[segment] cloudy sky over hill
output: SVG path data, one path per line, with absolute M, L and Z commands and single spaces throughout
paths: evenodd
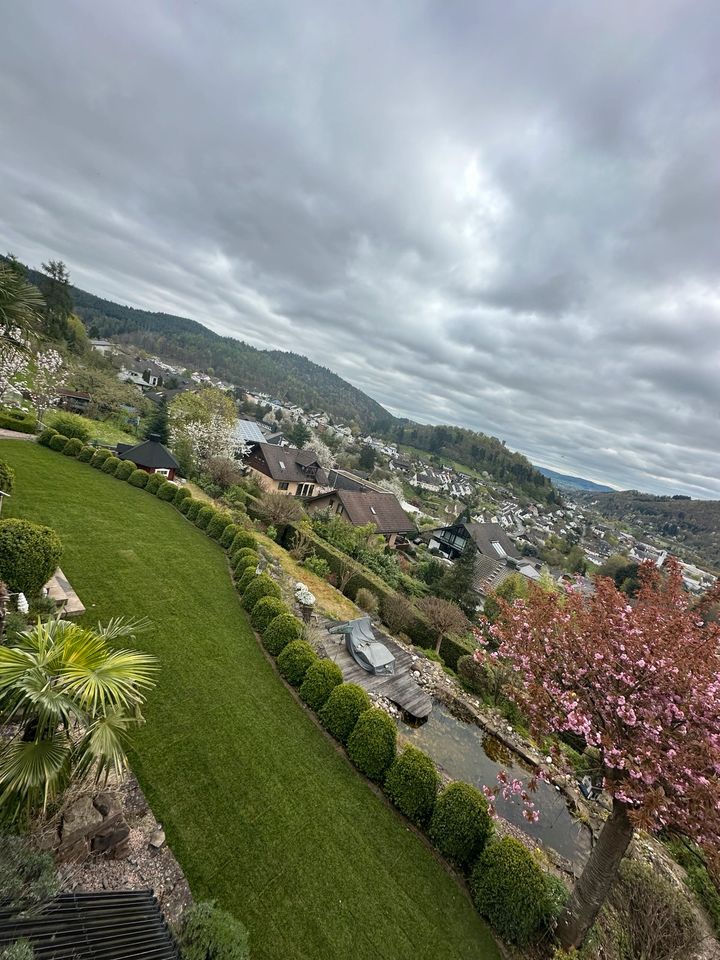
M 0 76 L 0 234 L 4 247 L 36 266 L 51 255 L 66 260 L 75 283 L 102 296 L 192 317 L 257 345 L 296 350 L 337 371 L 396 412 L 432 422 L 455 422 L 493 433 L 544 465 L 621 486 L 720 497 L 720 3 L 685 0 L 614 2 L 395 0 L 391 3 L 277 2 L 127 0 L 123 3 L 25 0 L 6 9 Z

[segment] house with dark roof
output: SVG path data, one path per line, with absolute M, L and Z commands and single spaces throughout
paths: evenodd
M 137 445 L 118 444 L 116 454 L 119 459 L 132 461 L 139 468 L 149 473 L 157 473 L 173 481 L 179 468 L 179 464 L 175 458 L 160 441 L 159 434 L 150 434 L 147 440 Z
M 389 546 L 394 546 L 398 535 L 412 533 L 416 530 L 413 522 L 408 518 L 394 494 L 385 491 L 336 489 L 315 497 L 305 505 L 309 513 L 329 510 L 355 526 L 361 526 L 371 523 L 375 525 L 377 532 L 386 538 Z
M 329 486 L 327 473 L 320 464 L 315 453 L 310 449 L 297 449 L 264 442 L 253 444 L 245 462 L 251 473 L 264 490 L 302 497 L 310 497 L 324 491 Z

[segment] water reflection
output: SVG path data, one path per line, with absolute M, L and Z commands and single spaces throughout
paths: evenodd
M 451 778 L 465 781 L 480 787 L 484 785 L 495 787 L 498 770 L 505 769 L 510 776 L 527 782 L 529 775 L 505 745 L 475 725 L 458 720 L 441 704 L 436 701 L 427 722 L 417 728 L 403 722 L 399 724 L 401 732 L 416 746 L 428 754 Z M 585 826 L 573 820 L 562 796 L 552 785 L 541 782 L 533 799 L 540 814 L 539 822 L 530 824 L 522 817 L 522 804 L 505 801 L 499 795 L 496 806 L 499 814 L 531 836 L 552 848 L 567 859 L 579 864 L 585 861 L 589 853 L 589 831 Z

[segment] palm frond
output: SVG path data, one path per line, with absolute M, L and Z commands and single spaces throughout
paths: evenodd
M 123 637 L 129 637 L 134 638 L 138 634 L 147 631 L 151 626 L 150 620 L 145 617 L 132 619 L 120 618 L 113 618 L 104 625 L 98 624 L 96 632 L 107 640 L 114 640 Z
M 85 776 L 95 765 L 97 779 L 112 772 L 120 775 L 127 765 L 126 749 L 129 738 L 128 731 L 133 722 L 122 711 L 111 710 L 99 718 L 89 727 L 85 736 L 76 748 L 77 768 L 78 776 Z
M 57 732 L 39 741 L 24 741 L 16 739 L 6 744 L 0 752 L 0 807 L 21 797 L 29 803 L 42 799 L 44 809 L 48 800 L 62 784 L 69 769 L 72 745 L 69 739 L 63 732 Z

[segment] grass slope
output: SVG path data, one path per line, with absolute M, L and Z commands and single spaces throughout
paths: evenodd
M 251 930 L 254 958 L 429 960 L 436 957 L 494 960 L 500 956 L 490 935 L 462 891 L 391 809 L 376 797 L 291 697 L 259 650 L 231 585 L 222 551 L 167 504 L 84 465 L 32 444 L 0 440 L 0 456 L 16 469 L 16 494 L 5 505 L 6 512 L 53 525 L 66 545 L 61 565 L 87 606 L 91 622 L 119 615 L 149 616 L 155 629 L 138 640 L 161 659 L 161 674 L 146 709 L 147 724 L 136 737 L 132 764 L 197 897 L 212 897 L 243 920 Z

